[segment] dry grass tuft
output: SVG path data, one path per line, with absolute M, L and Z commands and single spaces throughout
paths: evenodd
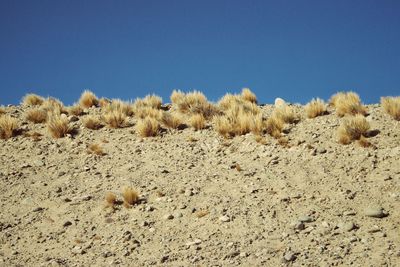
M 145 98 L 141 99 L 139 98 L 135 100 L 132 106 L 133 113 L 134 113 L 136 117 L 140 118 L 144 118 L 150 116 L 150 117 L 154 117 L 159 116 L 157 117 L 161 119 L 161 114 L 160 109 L 162 105 L 162 98 L 158 96 L 154 95 L 147 95 Z
M 183 123 L 182 116 L 178 114 L 174 113 L 164 112 L 163 111 L 161 119 L 161 123 L 168 128 L 177 129 L 183 125 Z
M 144 137 L 151 137 L 156 136 L 158 135 L 160 131 L 160 127 L 159 123 L 156 119 L 148 117 L 149 118 L 141 119 L 139 120 L 136 125 L 136 131 L 139 136 Z
M 176 104 L 176 105 L 182 101 L 185 97 L 185 93 L 181 92 L 183 91 L 177 90 L 173 90 L 172 95 L 171 93 L 170 99 L 172 104 Z
M 366 136 L 370 128 L 370 126 L 368 122 L 365 118 L 365 117 L 360 114 L 358 114 L 355 116 L 347 117 L 343 119 L 342 124 L 339 126 L 338 131 L 339 142 L 342 144 L 348 144 L 352 142 L 353 140 L 357 140 L 361 139 L 362 136 Z
M 321 99 L 317 98 L 318 99 L 312 99 L 305 107 L 306 116 L 309 118 L 313 118 L 326 114 L 327 111 L 325 102 Z
M 206 126 L 206 120 L 202 114 L 194 114 L 189 118 L 189 122 L 190 126 L 194 128 L 196 130 L 204 129 Z
M 104 113 L 103 120 L 109 128 L 122 128 L 126 126 L 127 117 L 125 113 L 123 113 L 121 109 L 117 109 L 115 110 Z
M 290 147 L 289 143 L 289 139 L 286 137 L 280 136 L 282 137 L 280 137 L 277 139 L 278 143 L 279 144 L 284 147 L 290 148 L 288 147 Z
M 124 203 L 125 207 L 130 207 L 135 204 L 138 203 L 139 199 L 139 195 L 137 191 L 134 189 L 130 187 L 125 187 L 122 191 L 122 197 L 123 195 Z
M 131 105 L 128 103 L 119 99 L 113 99 L 111 103 L 110 104 L 105 106 L 104 111 L 106 113 L 114 112 L 115 111 L 120 112 L 126 115 L 127 116 L 131 116 L 133 115 L 133 111 Z
M 110 100 L 106 98 L 100 98 L 98 102 L 98 105 L 102 108 L 103 108 L 111 104 L 111 100 Z
M 256 142 L 262 144 L 262 145 L 266 145 L 268 142 L 266 138 L 261 135 L 255 135 L 255 137 L 254 137 Z
M 257 103 L 257 98 L 255 94 L 248 88 L 243 88 L 241 93 L 241 97 L 246 101 L 253 103 Z
M 83 122 L 84 127 L 89 129 L 96 130 L 102 128 L 103 126 L 99 117 L 91 115 L 89 115 L 84 118 L 82 124 Z
M 276 107 L 272 114 L 272 117 L 275 117 L 281 120 L 285 123 L 292 123 L 296 122 L 299 118 L 297 114 L 295 112 L 293 108 L 293 107 L 286 105 L 281 105 L 277 107 Z
M 400 121 L 400 96 L 398 97 L 382 97 L 381 100 L 381 104 L 385 112 L 387 113 L 395 119 L 395 120 Z
M 98 100 L 95 94 L 92 92 L 88 90 L 85 90 L 81 95 L 80 99 L 79 100 L 79 105 L 84 108 L 89 108 L 93 106 L 97 106 L 98 104 Z
M 44 98 L 35 94 L 28 94 L 23 97 L 22 102 L 23 105 L 31 106 L 35 106 L 40 105 L 44 102 Z
M 57 138 L 61 138 L 69 134 L 73 131 L 73 128 L 69 124 L 68 118 L 64 115 L 50 115 L 47 121 L 47 128 L 52 137 Z
M 59 100 L 55 98 L 50 97 L 46 99 L 45 99 L 41 106 L 41 107 L 49 113 L 53 114 L 54 115 L 66 114 L 68 113 L 63 103 Z
M 110 207 L 114 207 L 115 203 L 116 205 L 118 201 L 117 199 L 117 197 L 114 193 L 110 192 L 107 192 L 105 197 L 106 205 Z
M 163 116 L 163 111 L 159 109 L 156 109 L 152 107 L 143 107 L 139 109 L 134 109 L 135 116 L 138 118 L 143 119 L 148 117 L 153 118 L 157 120 L 161 121 Z
M 362 147 L 366 148 L 370 147 L 374 147 L 374 145 L 370 142 L 369 141 L 366 137 L 362 136 L 361 136 L 359 140 L 357 140 L 357 144 Z
M 171 94 L 171 99 L 173 103 L 173 108 L 184 114 L 192 115 L 195 114 L 202 114 L 205 119 L 209 119 L 213 117 L 217 112 L 216 107 L 210 103 L 208 101 L 204 94 L 198 91 L 189 92 L 185 94 L 179 91 L 174 91 L 172 95 Z
M 33 122 L 34 123 L 42 123 L 46 122 L 48 116 L 47 111 L 42 108 L 36 108 L 28 110 L 25 113 L 25 118 L 29 121 Z
M 79 105 L 74 105 L 67 108 L 67 110 L 69 115 L 80 116 L 84 114 L 84 112 L 81 106 Z
M 105 154 L 102 148 L 99 144 L 94 143 L 89 145 L 88 146 L 87 151 L 89 154 L 93 154 L 101 156 L 105 155 Z
M 0 107 L 0 115 L 7 113 L 6 112 L 5 108 L 4 107 Z
M 284 122 L 282 119 L 275 116 L 271 116 L 273 117 L 268 118 L 266 122 L 266 132 L 273 137 L 277 139 L 281 137 L 281 134 L 284 127 Z
M 3 139 L 8 139 L 16 135 L 19 126 L 18 121 L 17 119 L 12 117 L 8 115 L 4 115 L 0 117 L 0 138 Z
M 360 114 L 365 115 L 367 114 L 367 109 L 363 106 L 359 97 L 357 93 L 351 92 L 339 92 L 331 97 L 330 102 L 330 104 L 336 108 L 336 114 L 340 117 L 342 117 L 347 114 L 352 115 Z

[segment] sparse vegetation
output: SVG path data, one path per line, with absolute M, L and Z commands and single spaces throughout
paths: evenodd
M 41 105 L 44 101 L 43 97 L 40 96 L 35 94 L 28 94 L 24 96 L 22 102 L 23 105 L 32 106 L 37 106 Z
M 360 114 L 357 114 L 357 115 L 344 118 L 341 125 L 339 126 L 338 130 L 338 134 L 339 142 L 342 144 L 348 144 L 352 142 L 354 140 L 358 140 L 362 137 L 366 137 L 367 134 L 370 128 L 370 126 L 368 122 L 365 118 L 365 117 Z
M 33 109 L 27 110 L 25 113 L 25 118 L 29 121 L 33 122 L 34 123 L 42 123 L 46 122 L 47 118 L 47 111 L 46 111 L 42 108 L 35 108 Z
M 357 93 L 351 92 L 339 92 L 331 97 L 330 102 L 330 103 L 336 110 L 336 114 L 340 117 L 342 117 L 346 115 L 346 114 L 353 115 L 359 114 L 366 115 L 367 111 L 365 107 L 363 106 L 359 97 Z
M 89 108 L 93 106 L 97 106 L 98 104 L 98 100 L 95 94 L 92 92 L 88 90 L 85 90 L 82 94 L 79 100 L 79 105 L 84 108 Z
M 110 207 L 114 207 L 114 206 L 117 202 L 117 197 L 114 193 L 110 192 L 107 192 L 105 198 L 106 205 Z
M 8 139 L 16 135 L 19 125 L 18 120 L 8 115 L 4 115 L 0 117 L 0 138 L 3 139 Z
M 124 199 L 124 204 L 126 207 L 130 207 L 138 202 L 139 198 L 139 195 L 137 191 L 131 187 L 124 187 L 122 191 L 123 201 Z
M 201 114 L 195 114 L 190 117 L 189 122 L 190 126 L 194 128 L 196 130 L 204 129 L 206 126 L 206 121 L 203 115 Z
M 99 129 L 104 126 L 103 125 L 101 122 L 100 118 L 96 116 L 92 115 L 89 115 L 84 118 L 83 119 L 83 123 L 84 127 L 90 129 L 95 130 Z
M 110 104 L 109 104 L 104 107 L 104 112 L 107 113 L 114 112 L 118 112 L 122 113 L 126 116 L 131 116 L 133 115 L 133 111 L 132 108 L 129 103 L 126 102 L 119 99 L 113 99 Z
M 106 98 L 100 98 L 98 102 L 98 105 L 102 108 L 103 108 L 111 104 L 111 100 L 110 100 Z
M 50 97 L 46 99 L 45 99 L 41 106 L 41 107 L 49 113 L 55 115 L 66 114 L 68 113 L 64 106 L 64 104 L 59 100 L 55 98 Z
M 105 154 L 102 148 L 99 144 L 95 143 L 88 145 L 88 150 L 87 150 L 89 154 L 93 154 L 101 156 L 105 155 Z
M 306 116 L 309 118 L 313 118 L 326 114 L 327 111 L 325 102 L 321 99 L 317 98 L 316 99 L 312 99 L 305 107 Z
M 177 114 L 178 113 L 163 112 L 162 114 L 161 121 L 163 125 L 169 128 L 176 129 L 178 129 L 183 123 L 181 115 Z
M 398 97 L 382 97 L 381 100 L 381 104 L 385 112 L 394 118 L 395 120 L 400 121 L 400 96 Z
M 272 117 L 275 117 L 281 120 L 285 123 L 293 123 L 297 121 L 299 117 L 298 116 L 295 112 L 292 106 L 289 106 L 285 104 L 277 107 L 275 109 L 272 114 Z
M 136 131 L 139 136 L 144 137 L 153 137 L 159 134 L 160 128 L 159 122 L 155 119 L 150 117 L 147 117 L 147 118 L 139 120 L 136 125 Z
M 113 128 L 122 128 L 126 126 L 127 117 L 125 113 L 123 113 L 121 109 L 116 109 L 112 111 L 110 111 L 105 113 L 103 117 L 103 121 L 105 122 L 108 127 Z
M 64 137 L 68 134 L 72 133 L 73 129 L 69 124 L 68 118 L 64 115 L 54 115 L 54 114 L 50 116 L 49 117 L 47 121 L 47 128 L 51 136 L 55 138 L 60 138 Z
M 33 141 L 38 142 L 36 141 L 40 141 L 42 136 L 44 136 L 40 133 L 35 131 L 34 132 L 30 132 L 24 133 L 24 137 L 31 137 Z
M 252 102 L 253 103 L 257 103 L 257 98 L 255 94 L 248 88 L 243 88 L 241 93 L 241 97 L 246 101 Z
M 0 116 L 6 113 L 6 111 L 4 107 L 0 107 Z
M 179 91 L 174 91 L 171 96 L 171 99 L 173 103 L 173 108 L 181 113 L 190 115 L 197 114 L 202 114 L 205 119 L 209 119 L 213 117 L 217 112 L 216 108 L 210 103 L 208 101 L 204 94 L 198 91 L 189 92 L 185 94 Z
M 282 131 L 284 127 L 284 121 L 277 117 L 273 116 L 269 118 L 268 118 L 266 122 L 266 132 L 270 135 L 275 138 L 280 138 L 281 136 Z
M 79 105 L 74 105 L 67 108 L 67 110 L 69 115 L 80 116 L 84 114 L 84 112 L 81 106 Z

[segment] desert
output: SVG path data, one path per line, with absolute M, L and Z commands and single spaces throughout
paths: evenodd
M 357 93 L 341 92 L 333 95 L 330 100 L 314 99 L 306 105 L 288 103 L 281 99 L 272 104 L 258 103 L 256 95 L 247 87 L 240 92 L 227 94 L 214 103 L 199 91 L 185 92 L 174 90 L 167 102 L 153 94 L 131 101 L 101 98 L 86 90 L 73 106 L 66 106 L 58 99 L 29 94 L 24 97 L 19 105 L 2 106 L 0 110 L 0 194 L 1 200 L 0 225 L 1 232 L 0 266 L 400 266 L 400 97 L 383 97 L 380 103 L 364 105 Z

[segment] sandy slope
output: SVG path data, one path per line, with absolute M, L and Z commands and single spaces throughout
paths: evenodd
M 257 144 L 251 134 L 224 141 L 212 128 L 195 132 L 190 128 L 179 131 L 168 131 L 160 137 L 141 139 L 134 132 L 134 128 L 89 130 L 82 128 L 80 120 L 73 123 L 81 130 L 74 138 L 54 139 L 48 136 L 44 125 L 24 124 L 24 128 L 38 131 L 46 135 L 36 143 L 30 138 L 20 136 L 7 140 L 0 140 L 0 194 L 1 202 L 0 223 L 1 235 L 0 266 L 106 266 L 110 265 L 133 266 L 163 265 L 168 266 L 281 266 L 400 266 L 400 123 L 383 113 L 378 105 L 370 105 L 368 118 L 373 128 L 381 132 L 369 140 L 378 148 L 361 148 L 354 144 L 344 146 L 337 143 L 335 135 L 340 119 L 333 114 L 313 119 L 302 119 L 298 124 L 287 127 L 291 148 L 284 148 L 269 136 L 267 145 Z M 141 192 L 141 203 L 128 210 L 120 205 L 114 210 L 105 207 L 104 197 L 108 190 L 120 194 L 121 187 L 131 184 Z M 87 154 L 87 144 L 104 141 L 103 146 L 107 155 L 101 157 Z M 367 217 L 364 210 L 377 204 L 390 214 L 383 218 Z M 7 112 L 22 120 L 23 107 L 8 107 Z M 262 108 L 265 114 L 271 114 L 272 107 L 268 105 Z M 199 211 L 207 211 L 205 216 L 199 218 Z M 90 109 L 90 114 L 98 113 L 98 109 Z M 242 171 L 234 168 L 237 163 Z

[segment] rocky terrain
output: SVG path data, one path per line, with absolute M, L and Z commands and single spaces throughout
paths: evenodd
M 266 144 L 257 143 L 252 133 L 226 140 L 211 128 L 195 131 L 191 128 L 164 131 L 159 137 L 139 138 L 133 127 L 92 130 L 82 127 L 81 116 L 71 119 L 73 125 L 79 130 L 78 134 L 58 139 L 49 136 L 45 125 L 23 122 L 24 106 L 12 106 L 5 108 L 6 113 L 19 119 L 23 129 L 35 131 L 44 135 L 37 140 L 22 134 L 0 142 L 0 243 L 0 266 L 284 266 L 400 266 L 400 123 L 384 113 L 379 105 L 366 105 L 369 112 L 367 119 L 377 134 L 369 139 L 373 146 L 365 148 L 356 144 L 342 145 L 337 142 L 336 132 L 341 120 L 331 109 L 330 114 L 312 119 L 303 118 L 296 124 L 288 124 L 285 130 L 290 145 L 284 147 L 268 135 Z M 108 208 L 104 199 L 107 192 L 115 192 L 120 200 L 123 186 L 132 186 L 140 192 L 140 202 L 129 209 L 121 205 Z M 87 153 L 87 146 L 93 143 L 100 143 L 106 155 L 102 156 Z M 272 113 L 273 105 L 262 105 L 262 112 L 267 116 Z M 99 108 L 90 108 L 85 112 L 98 115 Z M 303 106 L 294 105 L 298 114 L 304 114 Z M 135 124 L 135 118 L 129 118 L 131 125 Z

